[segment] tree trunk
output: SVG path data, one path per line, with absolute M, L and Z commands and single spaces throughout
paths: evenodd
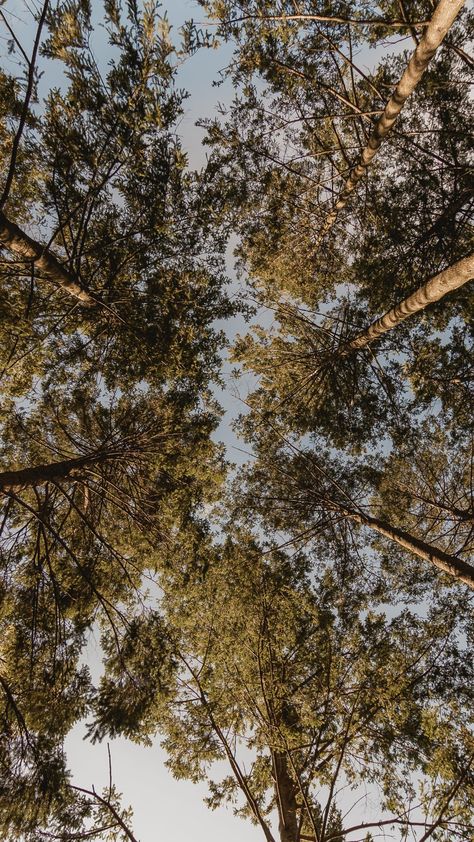
M 10 471 L 0 472 L 0 493 L 18 492 L 30 487 L 37 487 L 46 484 L 51 481 L 58 481 L 77 476 L 85 466 L 102 462 L 117 457 L 117 452 L 103 452 L 47 464 L 42 464 L 28 468 Z
M 288 771 L 288 766 L 286 754 L 276 751 L 272 751 L 273 765 L 275 780 L 275 785 L 279 818 L 279 828 L 280 842 L 298 842 L 299 835 L 298 830 L 296 790 L 295 784 Z
M 447 553 L 421 540 L 407 532 L 382 520 L 336 504 L 334 508 L 349 519 L 365 526 L 390 539 L 417 556 L 425 560 L 474 589 L 474 567 L 458 557 Z
M 464 4 L 464 0 L 440 0 L 431 20 L 406 69 L 392 96 L 388 102 L 381 117 L 376 124 L 358 162 L 349 175 L 335 205 L 326 218 L 317 240 L 318 245 L 336 221 L 339 211 L 345 207 L 352 192 L 357 186 L 395 122 L 407 99 L 413 92 L 421 79 L 429 63 Z
M 408 317 L 422 310 L 428 305 L 439 300 L 448 293 L 460 287 L 474 278 L 474 253 L 457 262 L 428 281 L 411 295 L 397 304 L 383 316 L 373 323 L 369 327 L 340 349 L 340 355 L 345 356 L 366 346 L 393 328 L 397 326 Z
M 0 211 L 0 243 L 14 253 L 30 261 L 53 280 L 63 289 L 87 306 L 94 306 L 97 302 L 82 285 L 78 282 L 77 278 L 66 269 L 49 249 L 31 238 L 14 223 L 10 220 Z

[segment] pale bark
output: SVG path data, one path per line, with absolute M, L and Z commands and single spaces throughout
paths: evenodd
M 366 346 L 387 332 L 396 327 L 407 318 L 422 310 L 430 304 L 440 300 L 447 294 L 462 286 L 474 278 L 474 252 L 433 277 L 411 295 L 397 304 L 390 310 L 352 340 L 341 348 L 339 352 L 341 356 L 345 356 Z
M 339 211 L 345 207 L 351 194 L 357 186 L 397 119 L 408 97 L 412 94 L 444 38 L 464 4 L 465 0 L 440 0 L 419 44 L 416 48 L 402 77 L 375 126 L 357 164 L 352 170 L 335 204 L 326 219 L 317 240 L 318 245 L 336 221 Z
M 103 462 L 116 457 L 117 453 L 101 452 L 66 460 L 15 470 L 0 472 L 0 493 L 16 493 L 30 487 L 38 487 L 51 482 L 57 482 L 64 479 L 78 477 L 86 466 Z
M 64 267 L 58 259 L 47 247 L 42 245 L 30 237 L 14 223 L 7 218 L 4 213 L 0 211 L 0 244 L 12 252 L 31 262 L 47 275 L 63 289 L 87 306 L 92 306 L 97 303 L 88 291 L 81 285 L 76 277 Z
M 458 557 L 444 552 L 407 532 L 384 521 L 361 512 L 336 505 L 335 508 L 348 519 L 365 526 L 393 541 L 413 554 L 429 562 L 445 573 L 449 574 L 470 587 L 474 590 L 474 567 Z

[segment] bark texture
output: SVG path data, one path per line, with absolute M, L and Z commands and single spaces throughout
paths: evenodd
M 296 787 L 289 773 L 287 759 L 285 752 L 272 752 L 279 819 L 279 830 L 280 842 L 298 842 L 299 835 L 298 828 L 296 791 Z
M 474 252 L 433 277 L 411 295 L 399 303 L 352 340 L 340 350 L 340 355 L 345 356 L 366 346 L 399 324 L 407 318 L 422 310 L 428 305 L 441 299 L 448 293 L 462 286 L 474 278 Z
M 72 478 L 80 474 L 84 467 L 106 461 L 117 456 L 117 454 L 102 452 L 66 460 L 10 471 L 0 472 L 0 493 L 7 493 L 11 492 L 16 493 L 30 487 L 38 487 L 52 481 L 59 481 L 66 478 Z
M 444 572 L 456 578 L 474 590 L 474 567 L 458 557 L 447 553 L 429 544 L 407 532 L 384 521 L 356 511 L 342 507 L 338 507 L 339 511 L 351 520 L 365 526 L 390 539 L 420 558 L 429 562 Z
M 376 124 L 356 166 L 352 170 L 337 201 L 328 215 L 318 237 L 318 245 L 336 221 L 339 211 L 345 207 L 351 194 L 357 186 L 393 126 L 407 99 L 413 92 L 421 79 L 427 67 L 464 4 L 465 0 L 440 0 L 419 44 L 416 48 L 402 77 L 386 106 L 382 115 Z
M 64 267 L 53 253 L 46 247 L 35 241 L 14 223 L 7 218 L 4 213 L 0 211 L 0 243 L 12 252 L 30 261 L 68 293 L 75 297 L 83 304 L 87 306 L 94 306 L 97 302 L 83 286 L 78 282 L 77 278 Z

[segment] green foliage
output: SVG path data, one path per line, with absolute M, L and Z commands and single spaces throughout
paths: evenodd
M 400 326 L 372 348 L 338 359 L 338 350 L 353 336 L 431 277 L 473 250 L 469 213 L 472 203 L 472 138 L 469 128 L 469 59 L 456 46 L 472 32 L 472 14 L 463 11 L 414 94 L 408 100 L 392 132 L 368 172 L 365 185 L 353 197 L 323 241 L 318 236 L 347 174 L 357 161 L 372 126 L 407 64 L 408 50 L 370 69 L 359 61 L 355 50 L 359 38 L 374 44 L 385 35 L 374 26 L 362 29 L 306 19 L 304 15 L 327 14 L 372 18 L 382 15 L 388 21 L 400 15 L 400 6 L 360 4 L 328 9 L 306 5 L 249 3 L 242 4 L 238 16 L 230 4 L 207 4 L 210 14 L 218 18 L 223 32 L 237 40 L 229 72 L 240 85 L 238 97 L 221 120 L 208 125 L 208 139 L 222 168 L 223 209 L 240 235 L 238 253 L 241 265 L 247 269 L 261 304 L 276 312 L 280 328 L 273 338 L 264 327 L 256 340 L 239 341 L 235 356 L 259 375 L 260 389 L 250 400 L 257 414 L 283 416 L 285 428 L 325 434 L 340 449 L 372 447 L 378 437 L 400 441 L 427 411 L 438 413 L 440 400 L 452 431 L 466 426 L 471 407 L 469 371 L 471 299 L 467 286 Z M 432 14 L 425 4 L 403 4 L 406 17 L 421 21 Z M 302 15 L 300 20 L 272 20 L 271 15 Z
M 3 836 L 37 842 L 48 828 L 62 839 L 105 828 L 109 839 L 123 838 L 124 831 L 110 805 L 114 803 L 70 789 L 63 739 L 90 707 L 91 681 L 81 659 L 92 628 L 111 632 L 104 649 L 106 659 L 124 665 L 128 656 L 119 641 L 134 630 L 127 617 L 144 601 L 147 578 L 166 565 L 175 534 L 200 522 L 202 507 L 214 499 L 223 477 L 222 451 L 210 439 L 220 414 L 208 384 L 217 379 L 223 337 L 213 322 L 237 311 L 224 292 L 223 233 L 211 227 L 212 172 L 191 173 L 175 129 L 185 96 L 175 85 L 175 57 L 166 22 L 157 5 L 107 2 L 102 15 L 107 40 L 99 44 L 90 3 L 70 1 L 49 8 L 41 50 L 41 63 L 58 83 L 48 91 L 37 83 L 21 139 L 5 214 L 57 257 L 73 277 L 94 296 L 95 306 L 86 309 L 72 299 L 28 260 L 3 249 L 0 269 L 2 332 L 1 387 L 2 472 L 31 471 L 26 483 L 2 489 L 0 560 L 2 633 L 0 687 L 2 725 L 0 823 Z M 2 71 L 1 154 L 7 170 L 23 104 L 21 82 Z M 146 695 L 129 713 L 126 699 L 116 705 L 116 734 L 147 705 Z M 149 627 L 149 646 L 156 645 L 157 624 Z M 149 680 L 151 676 L 143 650 L 141 664 Z M 163 631 L 163 659 L 168 649 Z M 152 675 L 159 684 L 160 666 Z
M 134 617 L 127 624 L 119 645 L 115 639 L 105 636 L 103 641 L 106 673 L 99 686 L 96 705 L 96 719 L 90 730 L 93 741 L 102 739 L 106 733 L 112 737 L 122 735 L 140 741 L 149 742 L 150 723 L 157 698 L 165 707 L 170 696 L 176 664 L 168 632 L 158 614 L 149 612 L 143 617 Z
M 155 656 L 160 674 L 165 662 L 159 640 L 150 662 L 149 703 L 134 710 L 137 736 L 162 734 L 174 776 L 209 781 L 208 805 L 214 809 L 228 800 L 237 815 L 250 818 L 267 833 L 274 809 L 281 816 L 295 810 L 304 834 L 316 826 L 326 840 L 342 838 L 343 823 L 335 793 L 345 779 L 356 793 L 366 780 L 378 789 L 381 806 L 399 816 L 423 781 L 423 805 L 437 813 L 430 798 L 441 799 L 458 775 L 463 756 L 461 746 L 468 733 L 471 668 L 456 630 L 460 606 L 432 610 L 425 618 L 403 609 L 390 620 L 381 609 L 365 609 L 367 596 L 360 577 L 350 593 L 346 583 L 334 572 L 315 573 L 313 558 L 303 553 L 286 554 L 269 543 L 263 548 L 243 529 L 231 535 L 221 548 L 211 548 L 206 540 L 199 551 L 208 558 L 205 577 L 189 557 L 185 592 L 182 588 L 183 554 L 179 572 L 166 576 L 167 588 L 161 604 L 172 642 L 174 678 L 170 684 L 155 676 Z M 126 642 L 126 664 L 131 673 L 127 679 L 118 660 L 108 662 L 106 680 L 99 692 L 96 710 L 98 727 L 113 733 L 117 723 L 117 704 L 130 680 L 139 688 L 143 680 L 140 654 L 149 634 L 149 619 L 145 616 L 133 629 Z M 226 760 L 231 772 L 216 782 L 213 763 Z M 465 808 L 464 794 L 453 808 L 460 817 Z M 131 719 L 120 725 L 127 733 Z
M 88 0 L 66 0 L 48 8 L 37 67 L 31 67 L 14 37 L 12 48 L 24 67 L 0 71 L 0 161 L 13 175 L 3 214 L 59 263 L 90 300 L 85 305 L 4 236 L 0 263 L 1 387 L 0 638 L 0 830 L 5 838 L 27 842 L 61 839 L 135 840 L 114 782 L 103 792 L 72 786 L 63 747 L 66 734 L 85 717 L 92 742 L 121 736 L 146 745 L 160 735 L 173 776 L 208 783 L 211 810 L 226 804 L 259 827 L 266 842 L 341 842 L 354 834 L 375 840 L 380 830 L 446 842 L 469 839 L 473 814 L 472 597 L 433 566 L 442 554 L 467 565 L 473 548 L 471 299 L 467 285 L 357 352 L 349 345 L 370 323 L 434 275 L 472 251 L 468 76 L 471 65 L 463 49 L 473 25 L 470 11 L 462 11 L 355 195 L 322 240 L 326 217 L 407 63 L 408 51 L 374 62 L 366 51 L 402 37 L 418 41 L 433 7 L 423 0 L 335 3 L 203 0 L 204 28 L 185 23 L 181 50 L 174 47 L 166 14 L 157 3 L 105 1 L 99 13 Z M 224 254 L 230 232 L 237 235 L 237 263 L 259 305 L 272 312 L 274 324 L 237 339 L 230 357 L 258 381 L 236 426 L 254 458 L 223 489 L 228 465 L 212 437 L 221 413 L 212 394 L 225 337 L 216 324 L 243 309 L 226 295 Z M 235 100 L 218 120 L 205 120 L 210 156 L 201 173 L 190 172 L 179 132 L 186 96 L 175 84 L 179 60 L 225 41 L 234 45 L 227 73 L 236 87 Z M 100 636 L 104 671 L 95 683 L 82 659 L 92 631 Z M 358 823 L 348 810 L 369 789 L 375 808 Z

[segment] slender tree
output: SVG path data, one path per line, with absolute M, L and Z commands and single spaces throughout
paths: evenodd
M 276 298 L 281 290 L 315 309 L 344 282 L 364 292 L 364 304 L 373 314 L 382 312 L 388 301 L 405 298 L 414 288 L 421 271 L 428 278 L 473 251 L 467 225 L 472 187 L 468 164 L 470 133 L 466 118 L 470 110 L 464 93 L 470 84 L 468 70 L 459 63 L 457 54 L 443 48 L 406 104 L 388 143 L 380 148 L 380 164 L 367 184 L 365 194 L 353 202 L 344 226 L 339 226 L 321 255 L 315 245 L 315 232 L 319 232 L 338 191 L 337 185 L 353 170 L 369 138 L 372 121 L 384 111 L 387 88 L 393 88 L 406 66 L 405 56 L 389 57 L 369 70 L 358 63 L 354 47 L 368 40 L 375 43 L 380 35 L 334 26 L 323 27 L 316 22 L 264 23 L 266 9 L 250 2 L 241 8 L 256 19 L 235 25 L 231 35 L 238 40 L 231 71 L 242 92 L 224 121 L 209 126 L 209 139 L 215 146 L 225 171 L 221 187 L 228 197 L 227 206 L 237 206 L 233 223 L 241 234 L 240 254 L 261 294 Z M 457 44 L 468 39 L 469 12 L 463 11 L 452 32 Z
M 53 380 L 70 377 L 70 359 L 80 359 L 109 378 L 109 386 L 127 376 L 130 387 L 149 379 L 164 382 L 170 376 L 204 389 L 218 362 L 219 337 L 211 322 L 233 310 L 223 291 L 223 242 L 219 233 L 209 235 L 209 174 L 203 174 L 201 188 L 198 177 L 186 169 L 186 159 L 175 130 L 184 98 L 174 85 L 173 47 L 155 6 L 141 10 L 131 2 L 122 12 L 113 2 L 104 11 L 111 55 L 108 67 L 94 54 L 91 39 L 93 27 L 87 2 L 60 4 L 47 14 L 37 74 L 42 65 L 63 75 L 62 84 L 31 105 L 18 147 L 14 177 L 0 220 L 0 236 L 4 246 L 0 275 L 5 315 L 2 378 L 16 393 L 28 375 L 40 377 L 56 365 Z M 18 127 L 14 115 L 20 106 L 10 93 L 4 123 L 7 150 L 14 145 Z M 6 75 L 5 88 L 15 91 L 19 81 Z
M 48 247 L 35 241 L 0 212 L 0 242 L 14 254 L 19 256 L 29 262 L 36 268 L 43 272 L 61 288 L 87 306 L 92 306 L 96 303 L 91 295 L 81 284 L 61 263 Z
M 210 232 L 211 172 L 191 174 L 175 130 L 183 97 L 174 86 L 174 51 L 165 22 L 154 5 L 106 3 L 102 20 L 109 41 L 94 54 L 92 11 L 87 1 L 45 5 L 41 48 L 29 58 L 13 28 L 12 38 L 33 82 L 32 92 L 23 98 L 20 79 L 2 72 L 1 153 L 6 175 L 0 224 L 2 251 L 0 267 L 2 346 L 0 577 L 0 731 L 0 828 L 4 838 L 36 840 L 51 832 L 85 839 L 101 833 L 126 833 L 115 795 L 102 803 L 70 789 L 64 738 L 87 711 L 91 690 L 90 675 L 82 660 L 92 627 L 98 633 L 108 626 L 120 658 L 120 628 L 144 599 L 145 583 L 166 560 L 174 534 L 199 518 L 199 509 L 213 498 L 223 475 L 219 448 L 209 440 L 219 413 L 208 384 L 217 374 L 222 337 L 213 321 L 235 310 L 224 293 L 223 240 L 220 231 Z M 43 98 L 35 82 L 45 67 L 60 80 Z
M 249 535 L 241 531 L 218 550 L 203 546 L 185 571 L 182 564 L 167 585 L 162 619 L 151 613 L 140 621 L 134 636 L 124 641 L 130 678 L 120 684 L 117 680 L 123 673 L 115 656 L 110 658 L 96 701 L 95 737 L 108 733 L 163 734 L 171 768 L 175 776 L 209 781 L 208 805 L 213 808 L 230 801 L 236 813 L 255 822 L 264 840 L 334 842 L 352 838 L 353 832 L 377 833 L 388 827 L 402 838 L 408 829 L 417 841 L 432 836 L 436 825 L 443 839 L 467 838 L 464 823 L 469 811 L 472 770 L 469 733 L 463 713 L 453 726 L 459 740 L 441 747 L 439 739 L 443 728 L 437 703 L 451 682 L 457 683 L 455 646 L 440 664 L 439 655 L 452 631 L 446 612 L 421 620 L 408 612 L 390 621 L 374 610 L 362 620 L 363 588 L 353 578 L 351 590 L 335 578 L 311 573 L 309 559 L 299 552 L 290 557 L 268 544 L 263 552 Z M 372 818 L 367 811 L 362 819 L 343 817 L 343 800 L 338 790 L 349 781 L 355 798 L 365 779 L 371 781 L 380 797 L 380 810 Z M 440 752 L 430 771 L 422 773 L 425 796 L 417 813 L 408 780 L 434 751 Z M 148 639 L 164 624 L 171 643 L 168 674 L 162 648 L 156 661 L 146 654 Z M 216 781 L 212 763 L 225 760 L 229 772 Z M 140 697 L 130 701 L 131 686 L 141 687 Z M 445 683 L 434 678 L 439 667 Z M 186 600 L 181 589 L 186 580 Z
M 432 18 L 413 54 L 407 67 L 394 92 L 385 107 L 383 114 L 377 122 L 357 165 L 352 169 L 336 202 L 327 217 L 318 237 L 318 245 L 337 219 L 338 214 L 346 205 L 350 195 L 364 175 L 383 142 L 391 130 L 405 102 L 415 89 L 440 45 L 464 4 L 464 0 L 442 0 L 436 8 Z
M 260 458 L 253 469 L 249 469 L 245 499 L 273 523 L 273 527 L 289 533 L 290 541 L 310 540 L 315 536 L 318 540 L 331 539 L 346 522 L 359 524 L 372 533 L 376 533 L 414 556 L 422 559 L 470 587 L 474 588 L 474 568 L 469 562 L 472 549 L 471 509 L 460 511 L 455 516 L 462 527 L 455 546 L 448 544 L 449 552 L 444 548 L 443 523 L 450 534 L 452 512 L 440 511 L 440 546 L 428 538 L 433 525 L 423 519 L 417 523 L 418 535 L 412 532 L 410 526 L 410 505 L 405 512 L 398 511 L 395 502 L 393 510 L 385 507 L 384 517 L 379 517 L 373 510 L 377 504 L 369 496 L 371 482 L 373 489 L 381 479 L 378 473 L 373 474 L 371 464 L 352 467 L 347 462 L 335 463 L 329 456 L 317 455 L 307 449 L 277 447 L 265 452 L 262 440 L 260 446 Z M 341 536 L 345 552 L 347 548 L 343 528 Z M 469 471 L 467 466 L 464 481 L 469 483 Z M 352 562 L 357 566 L 357 553 Z M 349 565 L 351 552 L 349 548 L 348 553 Z M 384 482 L 389 483 L 388 477 L 384 477 Z
M 126 450 L 122 451 L 118 448 L 110 451 L 105 450 L 79 457 L 21 469 L 14 471 L 5 471 L 0 473 L 0 489 L 1 493 L 18 492 L 30 487 L 36 488 L 45 485 L 50 482 L 56 483 L 63 479 L 75 480 L 81 477 L 87 467 L 96 465 L 109 460 L 118 459 L 126 454 Z

